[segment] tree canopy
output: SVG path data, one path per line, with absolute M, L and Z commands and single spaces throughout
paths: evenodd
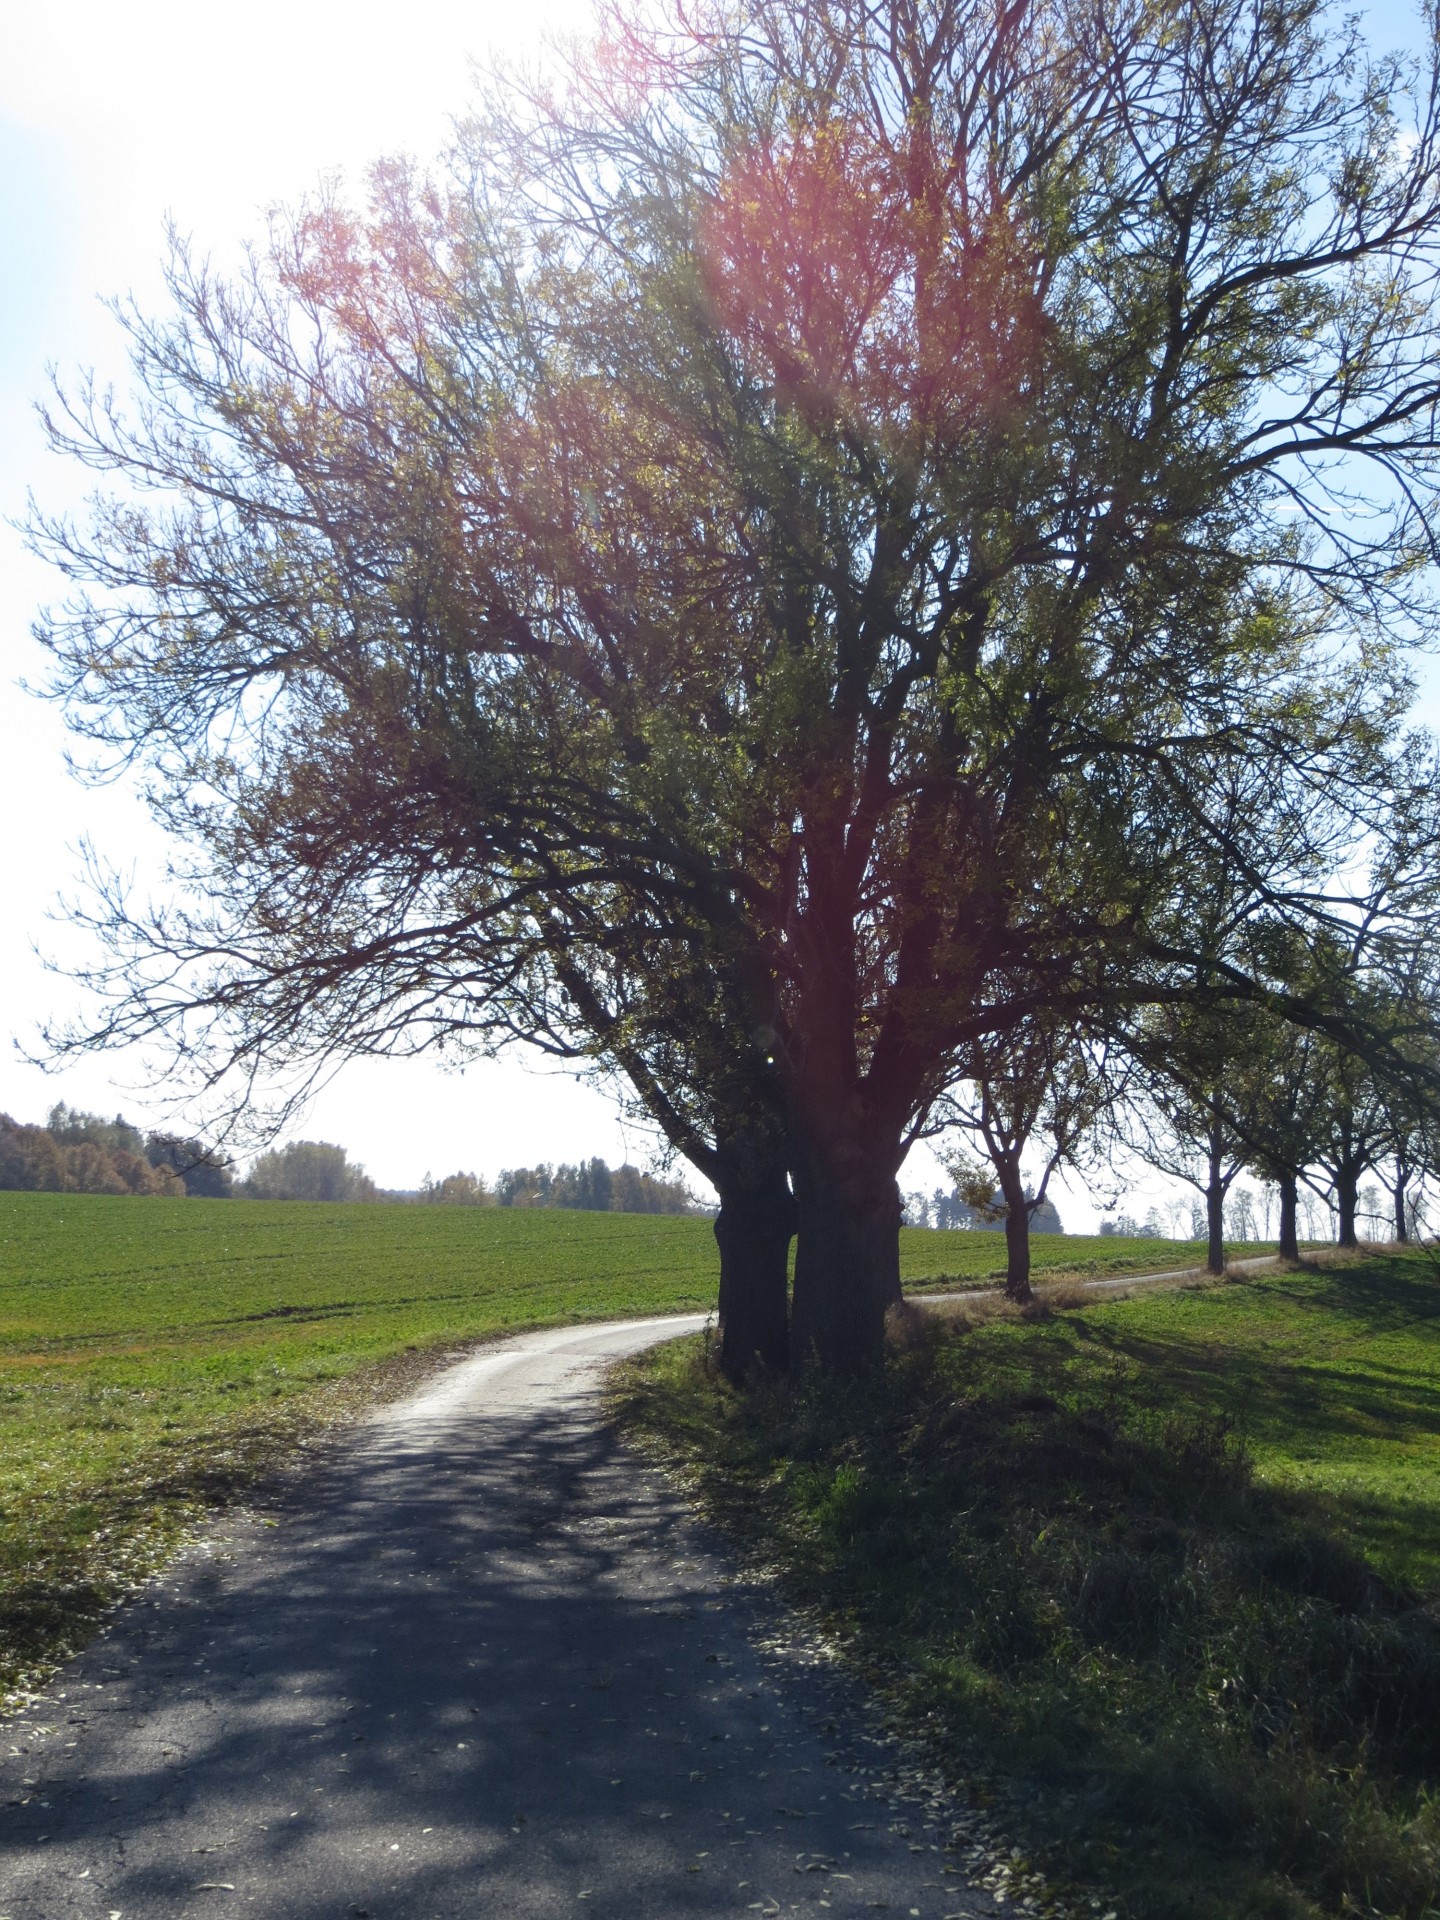
M 252 1166 L 243 1187 L 247 1197 L 264 1200 L 343 1202 L 372 1200 L 378 1197 L 375 1185 L 362 1167 L 351 1162 L 345 1149 L 332 1143 L 300 1140 L 288 1143 L 284 1148 L 260 1154 Z

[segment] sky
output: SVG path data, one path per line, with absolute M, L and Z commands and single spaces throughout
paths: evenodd
M 584 15 L 563 0 L 528 0 L 525 6 L 428 0 L 391 5 L 323 1 L 127 0 L 51 4 L 4 9 L 0 22 L 0 531 L 0 1007 L 0 1112 L 38 1121 L 55 1100 L 153 1123 L 165 1114 L 140 1058 L 113 1055 L 46 1073 L 27 1062 L 39 1025 L 80 1005 L 73 983 L 45 969 L 40 956 L 75 964 L 87 949 L 54 910 L 62 890 L 74 894 L 78 842 L 88 836 L 117 864 L 157 873 L 164 850 L 135 791 L 123 784 L 90 790 L 67 774 L 61 716 L 16 683 L 44 681 L 44 659 L 28 632 L 37 607 L 58 595 L 56 578 L 25 551 L 14 524 L 31 492 L 49 509 L 79 505 L 83 480 L 47 452 L 33 411 L 51 363 L 67 374 L 91 366 L 123 388 L 127 374 L 117 328 L 101 296 L 130 294 L 156 308 L 167 217 L 223 260 L 243 237 L 260 233 L 268 207 L 296 201 L 332 174 L 360 187 L 368 163 L 385 152 L 435 156 L 469 97 L 470 61 L 487 50 L 537 56 L 542 34 L 573 31 Z M 385 1186 L 411 1188 L 426 1175 L 602 1154 L 613 1162 L 649 1157 L 650 1138 L 621 1124 L 613 1101 L 565 1076 L 529 1072 L 518 1062 L 478 1063 L 457 1076 L 422 1063 L 359 1063 L 343 1068 L 291 1132 L 339 1141 Z
M 266 209 L 298 200 L 332 175 L 359 189 L 368 163 L 383 153 L 437 154 L 468 98 L 472 60 L 488 52 L 539 59 L 545 36 L 584 30 L 586 0 L 528 0 L 526 5 L 448 0 L 244 0 L 52 0 L 0 12 L 0 706 L 0 1113 L 35 1122 L 57 1100 L 155 1125 L 171 1118 L 141 1059 L 115 1054 L 46 1072 L 31 1062 L 40 1026 L 81 1007 L 75 984 L 45 964 L 78 965 L 88 950 L 57 904 L 74 890 L 82 838 L 141 877 L 163 872 L 164 849 L 133 786 L 84 787 L 66 769 L 66 734 L 57 710 L 23 689 L 44 679 L 44 659 L 28 632 L 35 612 L 64 586 L 25 549 L 14 524 L 31 493 L 50 511 L 81 505 L 84 479 L 47 452 L 34 412 L 53 364 L 65 377 L 87 367 L 124 390 L 127 374 L 118 329 L 102 297 L 129 296 L 156 311 L 167 218 L 222 262 L 245 237 L 262 233 Z M 413 1188 L 427 1175 L 586 1157 L 647 1161 L 656 1146 L 603 1092 L 515 1057 L 447 1073 L 425 1061 L 348 1063 L 316 1098 L 289 1136 L 337 1140 L 385 1187 Z M 1068 1228 L 1086 1230 L 1109 1195 L 1074 1181 L 1057 1195 Z M 902 1172 L 902 1185 L 928 1190 L 940 1182 L 938 1165 L 923 1151 Z M 1402 12 L 1388 7 L 1377 17 L 1376 36 L 1392 43 L 1409 32 Z M 1141 1212 L 1162 1187 L 1131 1170 L 1130 1210 Z

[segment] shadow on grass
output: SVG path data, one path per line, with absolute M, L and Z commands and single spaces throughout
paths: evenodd
M 1116 1895 L 1133 1916 L 1227 1920 L 1372 1913 L 1423 1920 L 1440 1904 L 1440 1621 L 1418 1593 L 1374 1571 L 1331 1504 L 1257 1483 L 1234 1407 L 1268 1427 L 1297 1420 L 1319 1434 L 1370 1421 L 1364 1402 L 1396 1391 L 1384 1368 L 1362 1366 L 1349 1408 L 1329 1406 L 1326 1367 L 1307 1358 L 1286 1369 L 1242 1344 L 1224 1360 L 1183 1338 L 1113 1331 L 1071 1324 L 936 1331 L 866 1392 L 731 1392 L 718 1384 L 696 1344 L 650 1356 L 630 1370 L 622 1417 L 698 1468 L 712 1517 L 770 1551 L 795 1594 L 847 1629 L 854 1656 L 900 1700 L 908 1719 L 960 1768 L 1000 1782 L 1019 1831 L 1066 1877 Z M 1434 1420 L 1435 1391 L 1401 1369 L 1404 1426 Z M 1362 1308 L 1375 1324 L 1407 1311 L 1413 1291 L 1402 1285 Z M 1356 1313 L 1344 1276 L 1324 1276 L 1330 1319 Z
M 1315 1312 L 1340 1315 L 1373 1331 L 1391 1330 L 1408 1332 L 1418 1323 L 1440 1320 L 1440 1262 L 1433 1252 L 1374 1258 L 1355 1266 L 1318 1267 L 1308 1271 L 1311 1287 L 1300 1298 Z
M 1377 1260 L 1357 1268 L 1274 1275 L 1191 1296 L 1190 1313 L 1096 1316 L 1071 1322 L 1077 1337 L 1135 1370 L 1127 1399 L 1186 1404 L 1226 1416 L 1259 1445 L 1278 1444 L 1295 1455 L 1346 1440 L 1367 1443 L 1427 1438 L 1440 1430 L 1440 1279 L 1410 1262 Z M 1069 1369 L 1069 1355 L 1039 1348 L 1026 1358 L 1029 1366 Z

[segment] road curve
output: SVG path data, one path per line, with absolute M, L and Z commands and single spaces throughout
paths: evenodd
M 878 1755 L 843 1715 L 835 1679 L 763 1650 L 775 1603 L 736 1580 L 663 1479 L 617 1443 L 598 1415 L 600 1379 L 611 1360 L 701 1325 L 699 1316 L 530 1333 L 458 1361 L 416 1395 L 341 1436 L 268 1512 L 222 1518 L 130 1604 L 21 1719 L 0 1730 L 0 1920 L 173 1920 L 242 1915 L 260 1920 L 531 1920 L 888 1912 L 926 1920 L 994 1914 L 988 1893 L 964 1888 L 939 1828 L 902 1815 L 864 1780 Z

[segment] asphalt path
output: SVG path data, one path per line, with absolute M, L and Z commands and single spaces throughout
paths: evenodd
M 267 1510 L 230 1515 L 210 1525 L 0 1737 L 0 1920 L 163 1920 L 241 1914 L 278 1920 L 679 1919 L 694 1916 L 893 1912 L 912 1920 L 995 1914 L 989 1894 L 965 1886 L 942 1814 L 897 1810 L 883 1752 L 838 1676 L 794 1653 L 775 1600 L 740 1576 L 665 1480 L 616 1441 L 599 1413 L 600 1381 L 612 1360 L 701 1325 L 698 1315 L 529 1334 L 456 1361 L 417 1394 L 328 1443 Z

